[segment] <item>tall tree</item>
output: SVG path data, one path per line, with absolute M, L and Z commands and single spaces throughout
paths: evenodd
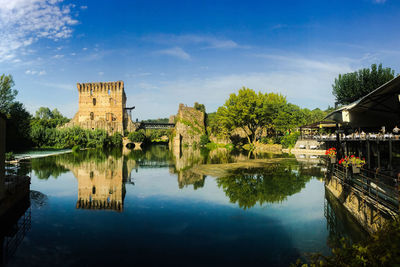
M 10 112 L 11 105 L 12 105 L 18 92 L 16 91 L 18 90 L 13 90 L 12 87 L 14 86 L 14 82 L 12 76 L 3 74 L 0 77 L 0 112 L 7 114 Z
M 265 95 L 260 92 L 257 94 L 254 90 L 243 87 L 243 88 L 239 90 L 238 94 L 231 94 L 229 98 L 222 107 L 218 108 L 217 115 L 219 121 L 226 128 L 230 130 L 241 128 L 245 133 L 249 143 L 253 143 L 255 140 L 255 136 L 257 129 L 266 124 L 267 117 L 263 115 L 265 113 L 263 109 L 264 105 L 264 99 Z
M 355 72 L 343 74 L 339 74 L 338 78 L 336 78 L 332 87 L 333 88 L 332 93 L 336 98 L 336 101 L 340 104 L 348 104 L 355 101 L 360 98 L 374 90 L 385 83 L 391 80 L 395 77 L 395 72 L 390 68 L 383 68 L 381 63 L 378 67 L 376 64 L 372 64 L 371 69 L 367 68 L 361 69 Z

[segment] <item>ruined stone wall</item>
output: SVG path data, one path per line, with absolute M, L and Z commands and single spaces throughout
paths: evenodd
M 181 103 L 179 106 L 178 112 L 174 119 L 176 124 L 173 131 L 171 143 L 175 148 L 187 145 L 188 146 L 192 146 L 196 141 L 197 145 L 200 141 L 200 137 L 206 133 L 205 128 L 205 114 L 202 112 L 193 108 L 194 107 L 188 107 Z
M 79 94 L 79 110 L 71 121 L 63 127 L 69 127 L 78 126 L 87 129 L 103 129 L 110 133 L 118 132 L 123 133 L 124 129 L 131 130 L 135 127 L 125 109 L 126 105 L 126 96 L 124 90 L 124 84 L 121 80 L 117 82 L 78 83 L 77 87 Z

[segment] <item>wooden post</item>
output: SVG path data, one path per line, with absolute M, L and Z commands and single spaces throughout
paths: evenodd
M 377 147 L 377 154 L 378 166 L 379 170 L 381 166 L 380 161 L 380 150 L 379 141 L 378 139 L 376 143 Z

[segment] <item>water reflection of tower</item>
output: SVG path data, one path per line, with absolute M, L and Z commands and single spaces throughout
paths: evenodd
M 122 211 L 125 194 L 126 193 L 124 183 L 127 176 L 124 170 L 124 163 L 123 156 L 117 159 L 110 156 L 106 160 L 99 162 L 84 162 L 79 165 L 79 167 L 72 167 L 71 169 L 78 181 L 78 198 L 76 206 L 77 208 L 86 209 L 106 209 L 118 211 Z

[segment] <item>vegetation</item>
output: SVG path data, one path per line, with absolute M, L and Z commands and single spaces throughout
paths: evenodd
M 146 140 L 146 136 L 144 132 L 140 130 L 141 131 L 133 132 L 129 133 L 128 138 L 130 141 L 135 142 L 144 142 Z
M 217 112 L 208 114 L 207 121 L 206 120 L 208 132 L 217 136 L 229 136 L 233 137 L 232 133 L 240 131 L 245 135 L 249 144 L 254 144 L 256 140 L 267 137 L 274 141 L 279 143 L 280 139 L 276 137 L 290 135 L 290 137 L 282 138 L 287 146 L 294 145 L 292 141 L 296 142 L 298 134 L 290 134 L 296 130 L 299 126 L 321 120 L 327 113 L 319 109 L 310 110 L 308 109 L 302 109 L 295 105 L 287 102 L 286 98 L 280 94 L 270 93 L 263 94 L 262 92 L 256 93 L 254 90 L 243 87 L 237 94 L 231 94 L 229 98 L 223 106 L 219 108 Z
M 167 118 L 159 118 L 157 119 L 150 119 L 144 120 L 141 122 L 156 123 L 168 123 L 169 121 L 169 119 Z
M 398 266 L 400 263 L 400 219 L 398 216 L 397 219 L 389 223 L 372 235 L 365 241 L 360 243 L 352 244 L 346 239 L 341 239 L 339 244 L 340 245 L 332 249 L 332 256 L 324 256 L 320 254 L 312 254 L 310 257 L 310 264 L 302 264 L 301 259 L 295 264 L 298 266 L 343 266 Z
M 343 105 L 351 103 L 366 95 L 380 86 L 387 82 L 391 80 L 395 77 L 395 72 L 390 68 L 383 68 L 381 63 L 378 67 L 376 64 L 372 64 L 370 69 L 368 68 L 364 68 L 357 71 L 351 73 L 341 74 L 336 78 L 332 87 L 333 88 L 332 92 L 335 97 L 338 103 Z
M 222 188 L 232 203 L 238 203 L 239 207 L 246 209 L 253 207 L 257 202 L 261 205 L 264 203 L 279 203 L 285 200 L 289 196 L 301 191 L 305 186 L 305 185 L 311 178 L 311 176 L 301 174 L 292 170 L 292 166 L 281 164 L 271 164 L 263 168 L 247 168 L 237 169 L 229 176 L 217 179 L 218 186 Z
M 18 93 L 17 90 L 13 89 L 14 83 L 12 76 L 4 74 L 0 76 L 0 113 L 3 113 L 6 117 L 7 128 L 6 137 L 6 150 L 9 151 L 16 149 L 20 149 L 25 148 L 30 145 L 29 142 L 30 120 L 31 116 L 26 110 L 22 103 L 14 100 Z

